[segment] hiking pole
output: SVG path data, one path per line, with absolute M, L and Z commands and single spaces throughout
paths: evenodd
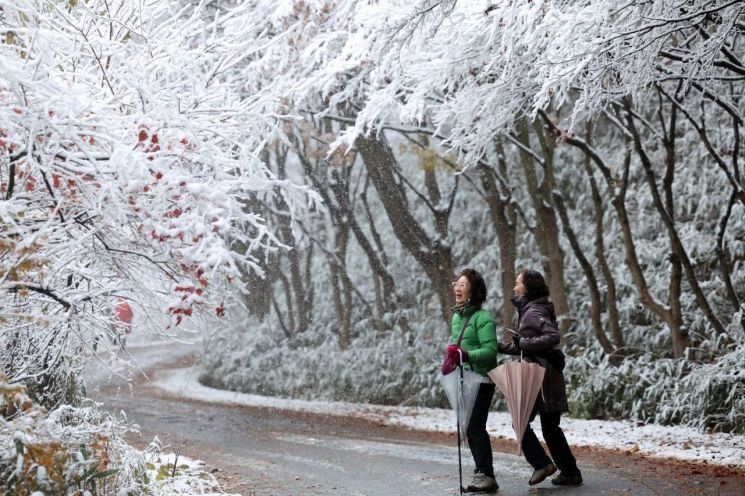
M 463 372 L 462 353 L 459 348 L 458 352 L 460 359 L 459 369 L 460 385 L 457 404 L 458 406 L 456 413 L 457 432 L 458 448 L 459 476 L 459 490 L 461 495 L 463 494 L 461 450 L 461 442 L 460 419 L 462 405 L 463 387 Z

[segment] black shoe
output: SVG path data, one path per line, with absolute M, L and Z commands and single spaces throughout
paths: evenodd
M 583 482 L 582 476 L 580 474 L 568 476 L 562 473 L 561 473 L 550 481 L 553 485 L 568 486 L 577 486 L 582 484 Z
M 536 485 L 544 481 L 548 477 L 552 475 L 557 471 L 557 468 L 552 462 L 544 467 L 534 471 L 529 481 L 529 485 Z

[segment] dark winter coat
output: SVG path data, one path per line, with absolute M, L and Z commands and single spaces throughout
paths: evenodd
M 553 305 L 546 296 L 529 301 L 524 297 L 516 297 L 511 300 L 518 312 L 518 330 L 519 348 L 513 345 L 500 345 L 499 352 L 515 355 L 520 355 L 521 351 L 526 362 L 537 363 L 545 369 L 542 391 L 537 400 L 537 406 L 540 411 L 547 412 L 568 412 L 568 407 L 565 381 L 563 373 L 564 361 L 563 353 L 555 348 L 560 342 L 560 338 Z
M 460 345 L 468 354 L 468 362 L 464 363 L 464 368 L 469 369 L 485 377 L 488 371 L 496 367 L 497 344 L 496 329 L 492 316 L 488 310 L 477 308 L 473 305 L 469 305 L 460 312 L 454 306 L 451 327 L 451 341 L 456 345 L 466 319 L 469 319 L 462 338 Z

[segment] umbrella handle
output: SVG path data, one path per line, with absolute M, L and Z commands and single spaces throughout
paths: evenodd
M 459 363 L 462 368 L 463 362 L 463 356 L 462 351 L 459 347 L 457 350 L 459 355 Z

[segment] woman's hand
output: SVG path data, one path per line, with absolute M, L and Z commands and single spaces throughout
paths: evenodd
M 468 362 L 468 353 L 459 346 L 460 345 L 452 344 L 447 347 L 447 353 L 449 358 L 452 362 L 457 364 L 461 363 L 461 355 L 462 357 L 462 362 Z

